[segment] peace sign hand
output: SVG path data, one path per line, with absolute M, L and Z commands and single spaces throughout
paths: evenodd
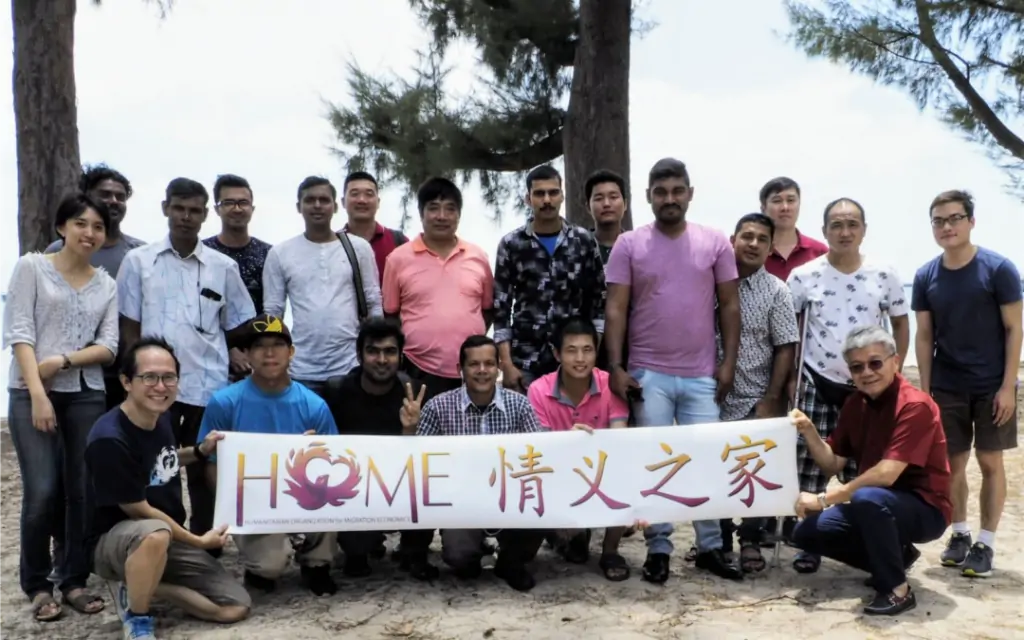
M 421 384 L 418 395 L 414 395 L 411 383 L 406 383 L 405 388 L 405 395 L 400 412 L 400 420 L 403 428 L 403 432 L 408 434 L 414 432 L 418 425 L 420 419 L 422 403 L 425 396 L 426 386 Z

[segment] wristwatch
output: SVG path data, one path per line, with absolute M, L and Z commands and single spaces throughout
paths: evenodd
M 817 494 L 817 498 L 820 505 L 823 510 L 828 508 L 828 504 L 826 498 L 826 493 L 822 492 Z
M 61 370 L 69 370 L 72 366 L 70 358 L 66 354 L 62 355 L 63 361 L 61 368 Z

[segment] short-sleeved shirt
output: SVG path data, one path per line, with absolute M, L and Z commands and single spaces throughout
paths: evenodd
M 531 433 L 540 432 L 542 428 L 533 409 L 526 396 L 497 386 L 490 402 L 485 406 L 477 406 L 468 395 L 466 386 L 440 394 L 429 400 L 423 408 L 416 435 L 481 435 Z
M 652 223 L 623 234 L 615 244 L 606 267 L 606 279 L 609 284 L 628 285 L 631 289 L 631 308 L 628 322 L 629 368 L 649 369 L 660 373 L 687 378 L 713 376 L 716 363 L 715 329 L 717 284 L 739 279 L 734 252 L 725 234 L 714 228 L 688 222 L 685 231 L 675 239 L 665 235 Z
M 996 392 L 1001 385 L 1005 368 L 1005 329 L 1000 307 L 1022 300 L 1020 273 L 1010 260 L 993 251 L 979 247 L 975 256 L 967 265 L 955 270 L 942 266 L 942 255 L 930 261 L 917 271 L 914 280 L 911 306 L 913 310 L 931 312 L 934 349 L 930 387 L 950 391 L 964 391 L 983 394 Z
M 337 397 L 331 397 L 329 401 L 336 420 L 339 433 L 345 435 L 397 436 L 403 434 L 400 413 L 406 396 L 405 383 L 412 385 L 414 395 L 420 392 L 421 383 L 399 373 L 392 387 L 385 394 L 375 394 L 367 392 L 362 386 L 362 367 L 357 367 L 344 377 L 338 390 Z
M 119 506 L 146 501 L 154 508 L 164 513 L 180 525 L 184 525 L 186 518 L 179 475 L 179 464 L 170 414 L 166 413 L 159 417 L 154 429 L 145 429 L 135 425 L 120 408 L 116 407 L 99 418 L 88 435 L 85 456 L 88 480 L 93 489 L 92 525 L 88 538 L 91 544 L 121 521 L 131 519 Z
M 794 270 L 788 282 L 796 312 L 800 313 L 809 305 L 807 342 L 804 349 L 804 362 L 815 372 L 828 380 L 842 384 L 853 384 L 845 359 L 842 355 L 844 342 L 851 330 L 859 326 L 884 326 L 883 306 L 887 304 L 889 317 L 907 316 L 908 306 L 900 278 L 893 267 L 874 263 L 865 258 L 857 271 L 848 274 L 839 271 L 832 266 L 825 255 Z
M 784 345 L 798 343 L 800 339 L 798 326 L 790 292 L 785 283 L 762 268 L 739 281 L 739 292 L 741 311 L 741 327 L 739 348 L 734 387 L 721 406 L 720 419 L 724 421 L 737 420 L 746 417 L 767 391 L 771 378 L 776 348 Z M 724 358 L 720 332 L 716 335 L 719 362 Z
M 205 245 L 233 259 L 238 265 L 240 274 L 249 293 L 255 309 L 258 314 L 263 312 L 263 287 L 262 276 L 266 257 L 272 246 L 256 238 L 250 238 L 250 242 L 243 247 L 230 247 L 222 243 L 216 235 L 202 240 Z
M 384 313 L 399 314 L 405 336 L 405 355 L 418 368 L 431 375 L 452 379 L 459 378 L 459 351 L 462 343 L 467 337 L 486 333 L 483 311 L 493 308 L 493 275 L 487 255 L 481 248 L 460 239 L 448 258 L 441 257 L 425 246 L 421 235 L 397 249 L 389 257 L 385 267 L 382 294 Z
M 765 264 L 765 268 L 770 274 L 775 276 L 784 282 L 788 280 L 793 270 L 827 253 L 829 249 L 827 245 L 810 237 L 804 235 L 797 231 L 797 244 L 785 259 L 773 246 Z
M 300 435 L 309 430 L 315 430 L 318 435 L 338 435 L 335 423 L 326 403 L 315 393 L 300 383 L 292 382 L 282 391 L 275 393 L 264 391 L 250 377 L 235 383 L 215 393 L 206 406 L 197 439 L 197 444 L 202 442 L 211 431 L 228 431 L 244 433 L 272 433 L 286 435 Z M 211 460 L 215 460 L 215 455 L 210 455 Z
M 580 423 L 587 425 L 594 429 L 608 428 L 612 422 L 628 420 L 629 409 L 625 402 L 609 389 L 609 375 L 604 371 L 594 368 L 589 391 L 579 403 L 575 405 L 561 391 L 560 378 L 561 370 L 543 376 L 532 383 L 528 390 L 528 398 L 543 428 L 555 431 L 570 431 L 574 425 Z
M 116 278 L 124 258 L 130 250 L 147 244 L 141 240 L 122 233 L 115 244 L 108 246 L 103 246 L 94 253 L 90 261 L 93 267 L 103 267 L 112 278 Z M 43 252 L 48 254 L 59 252 L 63 245 L 63 240 L 57 240 L 49 245 Z
M 182 366 L 178 390 L 178 401 L 193 406 L 205 406 L 213 394 L 228 384 L 229 358 L 225 332 L 236 328 L 256 316 L 255 309 L 234 261 L 198 242 L 191 256 L 180 256 L 166 239 L 131 251 L 126 257 L 117 278 L 120 315 L 141 324 L 141 335 L 160 335 L 171 344 Z
M 891 386 L 874 401 L 861 393 L 852 393 L 841 409 L 836 429 L 826 441 L 837 456 L 854 459 L 861 474 L 884 460 L 904 462 L 907 466 L 892 486 L 893 490 L 913 492 L 942 513 L 948 525 L 952 517 L 950 471 L 945 434 L 943 430 L 939 408 L 928 394 L 916 388 L 898 373 Z
M 373 234 L 369 242 L 375 257 L 378 272 L 380 279 L 379 284 L 383 285 L 383 280 L 387 258 L 395 249 L 407 243 L 408 239 L 401 231 L 387 228 L 377 223 Z M 352 235 L 347 224 L 343 229 L 343 231 Z

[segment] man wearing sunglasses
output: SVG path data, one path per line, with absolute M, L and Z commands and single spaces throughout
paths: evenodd
M 842 353 L 857 390 L 842 408 L 835 431 L 823 441 L 811 419 L 797 409 L 790 414 L 813 459 L 827 478 L 837 474 L 853 459 L 861 473 L 853 480 L 816 493 L 802 492 L 794 508 L 801 521 L 792 532 L 793 545 L 809 553 L 826 556 L 871 574 L 866 584 L 876 590 L 876 596 L 863 610 L 870 615 L 895 615 L 916 607 L 916 598 L 906 579 L 906 571 L 921 554 L 913 545 L 938 540 L 952 519 L 949 459 L 939 408 L 928 394 L 916 388 L 898 373 L 899 363 L 896 342 L 889 333 L 877 325 L 852 329 L 846 339 Z

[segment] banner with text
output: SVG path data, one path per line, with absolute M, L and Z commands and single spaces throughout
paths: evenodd
M 589 528 L 632 524 L 639 519 L 650 523 L 790 515 L 799 493 L 796 460 L 796 430 L 788 418 L 695 425 L 554 433 L 465 436 L 290 436 L 271 434 L 227 433 L 217 448 L 217 489 L 215 524 L 228 524 L 230 533 L 241 534 L 456 528 Z

